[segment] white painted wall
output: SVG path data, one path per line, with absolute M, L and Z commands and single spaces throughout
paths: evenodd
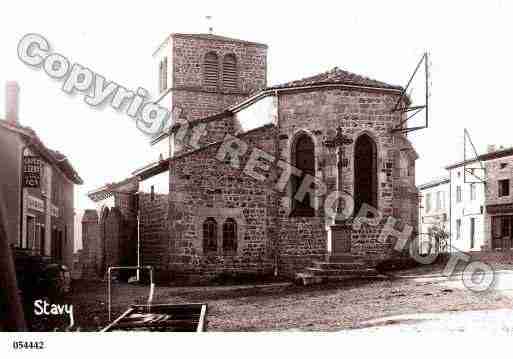
M 139 187 L 139 191 L 149 193 L 151 193 L 151 187 L 154 186 L 154 194 L 169 194 L 169 170 L 140 182 Z
M 429 233 L 429 229 L 435 225 L 441 226 L 442 227 L 449 231 L 449 198 L 450 184 L 446 182 L 447 183 L 440 183 L 428 188 L 423 189 L 419 189 L 419 193 L 421 196 L 421 201 L 419 211 L 419 230 L 421 240 L 428 240 L 427 234 Z M 437 196 L 440 195 L 440 203 L 437 202 Z
M 449 169 L 450 180 L 451 202 L 451 246 L 455 249 L 462 251 L 479 251 L 484 243 L 484 217 L 483 215 L 485 198 L 484 183 L 476 183 L 475 186 L 476 197 L 473 201 L 470 196 L 470 190 L 471 184 L 464 182 L 464 166 Z M 474 246 L 471 248 L 471 233 L 470 235 L 471 218 L 475 219 L 475 231 Z M 457 187 L 460 186 L 462 195 L 461 202 L 457 202 Z M 461 231 L 459 239 L 457 235 L 457 220 L 461 220 Z M 467 176 L 468 181 L 471 176 Z
M 160 73 L 159 70 L 160 62 L 167 56 L 167 89 L 172 88 L 173 84 L 172 82 L 173 80 L 172 72 L 173 66 L 172 59 L 173 61 L 172 44 L 172 38 L 170 37 L 163 42 L 153 55 L 153 77 L 155 80 L 153 89 L 155 96 L 159 96 L 161 94 L 159 86 L 159 77 Z
M 170 142 L 169 137 L 166 137 L 151 146 L 151 147 L 154 154 L 151 160 L 156 161 L 160 159 L 160 158 L 164 160 L 170 157 Z
M 277 109 L 277 96 L 268 96 L 261 99 L 247 107 L 239 111 L 235 115 L 235 119 L 238 124 L 240 130 L 244 132 L 272 123 L 276 123 L 278 114 Z

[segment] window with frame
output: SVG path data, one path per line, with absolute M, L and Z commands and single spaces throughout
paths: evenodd
M 217 252 L 217 223 L 215 219 L 210 217 L 204 221 L 203 226 L 203 247 L 204 253 L 213 253 Z
M 475 183 L 470 183 L 470 199 L 471 201 L 476 199 L 476 188 Z
M 26 249 L 27 248 L 34 248 L 36 243 L 35 239 L 36 235 L 36 229 L 35 218 L 31 216 L 26 216 L 26 229 L 25 238 L 22 238 L 22 244 L 21 242 L 20 248 Z
M 431 193 L 427 193 L 426 196 L 426 213 L 429 213 L 431 210 Z
M 436 196 L 436 208 L 437 210 L 441 210 L 442 208 L 442 193 L 441 191 L 437 191 Z
M 218 86 L 219 72 L 219 62 L 217 54 L 214 52 L 210 52 L 205 55 L 204 62 L 203 85 L 210 88 L 216 88 L 216 90 Z
M 460 239 L 461 237 L 461 219 L 456 219 L 456 239 Z
M 222 243 L 224 253 L 231 253 L 236 252 L 237 248 L 237 225 L 236 221 L 232 218 L 228 218 L 223 224 L 223 245 Z
M 459 184 L 456 188 L 456 202 L 459 203 L 462 201 L 462 190 L 460 185 Z
M 164 57 L 159 63 L 159 92 L 164 92 L 167 88 L 167 57 Z
M 39 238 L 39 244 L 40 254 L 41 256 L 45 256 L 47 254 L 46 251 L 46 234 L 45 225 L 40 223 L 39 224 L 37 227 L 36 236 L 40 237 Z
M 470 248 L 474 248 L 475 246 L 475 218 L 471 217 L 473 218 L 470 218 Z
M 501 231 L 502 237 L 509 237 L 511 232 L 510 219 L 508 216 L 502 216 L 501 219 Z
M 164 92 L 167 88 L 167 77 L 168 79 L 167 71 L 168 73 L 167 57 L 165 57 L 160 61 L 159 74 L 159 78 L 160 86 L 159 84 L 160 92 Z
M 237 63 L 236 58 L 234 54 L 228 54 L 224 56 L 223 63 L 223 86 L 225 90 L 233 90 L 231 91 L 237 90 L 238 86 L 238 82 Z
M 509 186 L 510 188 L 510 183 L 509 179 L 498 180 L 498 196 L 500 197 L 509 196 L 509 191 L 510 193 Z
M 494 216 L 491 218 L 492 226 L 491 224 L 492 230 L 492 238 L 500 238 L 501 236 L 501 226 L 502 228 L 501 221 L 501 217 L 499 216 Z

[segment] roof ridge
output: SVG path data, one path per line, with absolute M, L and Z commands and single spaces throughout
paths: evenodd
M 380 88 L 389 89 L 402 90 L 401 86 L 389 84 L 382 81 L 376 80 L 365 75 L 361 75 L 341 68 L 336 66 L 328 70 L 317 74 L 304 77 L 299 79 L 268 87 L 268 89 L 273 89 L 310 86 L 325 84 L 336 84 Z

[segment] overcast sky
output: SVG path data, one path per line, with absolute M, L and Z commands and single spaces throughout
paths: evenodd
M 242 2 L 224 3 L 220 1 L 202 3 L 165 1 L 127 2 L 88 1 L 79 3 L 46 1 L 33 3 L 18 1 L 3 5 L 0 38 L 2 53 L 0 60 L 0 80 L 17 80 L 20 85 L 20 122 L 34 128 L 46 145 L 67 155 L 86 183 L 77 189 L 76 208 L 89 208 L 92 204 L 83 194 L 106 183 L 124 179 L 133 170 L 153 160 L 146 137 L 137 130 L 125 113 L 118 113 L 109 107 L 99 110 L 86 105 L 81 94 L 70 96 L 61 91 L 62 83 L 49 78 L 44 71 L 30 68 L 17 59 L 17 44 L 25 33 L 40 33 L 48 39 L 53 50 L 130 89 L 141 86 L 153 91 L 158 76 L 150 55 L 170 32 L 208 32 L 205 15 L 213 16 L 214 33 L 268 44 L 268 84 L 280 83 L 325 71 L 335 66 L 393 84 L 405 85 L 417 61 L 426 49 L 431 52 L 432 78 L 431 115 L 429 128 L 415 133 L 414 144 L 420 157 L 417 163 L 417 183 L 445 174 L 443 166 L 462 158 L 462 136 L 464 127 L 468 128 L 479 151 L 484 151 L 489 143 L 513 145 L 510 130 L 510 86 L 513 82 L 511 36 L 513 32 L 511 2 L 494 0 L 478 2 L 376 1 L 354 1 L 290 3 L 256 1 L 244 6 Z M 2 109 L 5 95 L 1 94 L 0 105 Z

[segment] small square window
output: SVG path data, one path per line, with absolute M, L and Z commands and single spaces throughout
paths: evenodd
M 501 163 L 500 165 L 500 169 L 503 169 L 507 167 L 507 163 Z
M 510 183 L 509 179 L 498 180 L 498 196 L 500 197 L 509 196 L 509 191 Z

